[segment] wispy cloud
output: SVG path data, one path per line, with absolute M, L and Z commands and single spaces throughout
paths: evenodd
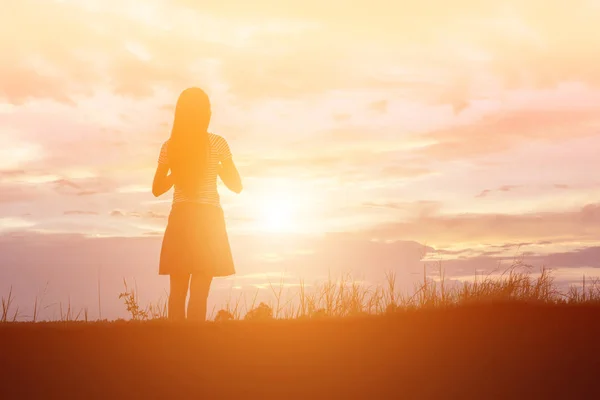
M 402 222 L 383 224 L 360 234 L 366 237 L 374 237 L 384 239 L 402 240 L 411 239 L 433 244 L 446 246 L 455 243 L 495 243 L 499 242 L 562 239 L 566 237 L 576 240 L 600 240 L 600 228 L 596 228 L 600 219 L 600 204 L 588 204 L 577 210 L 561 212 L 546 212 L 522 214 L 502 214 L 504 213 L 449 215 L 437 214 L 421 216 Z
M 74 210 L 69 210 L 64 212 L 64 215 L 99 215 L 99 213 L 94 211 L 90 211 Z
M 140 212 L 132 211 L 127 212 L 119 210 L 113 210 L 108 214 L 112 217 L 130 217 L 137 218 L 156 219 L 165 220 L 168 216 L 168 215 L 151 211 Z
M 476 196 L 474 197 L 480 198 L 488 196 L 490 193 L 495 192 L 509 192 L 520 187 L 519 185 L 503 185 L 498 188 L 493 190 L 491 189 L 486 189 L 484 190 Z
M 477 157 L 497 153 L 505 152 L 522 145 L 525 141 L 529 143 L 548 141 L 564 141 L 578 137 L 599 135 L 600 118 L 593 109 L 572 111 L 568 110 L 526 110 L 487 116 L 476 122 L 449 128 L 424 134 L 424 138 L 434 140 L 434 144 L 422 148 L 420 152 L 425 156 L 448 160 Z

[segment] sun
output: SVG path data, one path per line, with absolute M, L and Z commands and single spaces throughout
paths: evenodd
M 284 196 L 277 196 L 277 197 L 263 203 L 261 213 L 261 221 L 260 219 L 261 228 L 269 232 L 288 232 L 295 231 L 297 228 L 296 211 L 297 205 L 293 203 L 293 200 Z
M 294 219 L 292 207 L 290 205 L 282 204 L 273 204 L 272 206 L 264 209 L 263 221 L 265 230 L 275 232 L 289 231 L 294 229 Z
M 297 199 L 292 196 L 280 193 L 275 194 L 271 193 L 263 198 L 260 204 L 258 221 L 260 229 L 269 232 L 296 232 L 299 228 L 298 213 L 300 209 L 300 205 Z
M 314 187 L 308 184 L 304 185 L 287 179 L 270 178 L 257 182 L 252 182 L 253 186 L 248 188 L 248 196 L 245 200 L 245 208 L 252 221 L 246 227 L 256 232 L 273 233 L 302 234 L 313 232 L 320 223 L 316 218 L 317 204 L 317 198 L 314 193 Z

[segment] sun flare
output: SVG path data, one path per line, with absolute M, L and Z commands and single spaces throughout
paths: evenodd
M 281 195 L 277 195 L 270 198 L 262 203 L 261 208 L 259 224 L 261 229 L 270 232 L 289 232 L 297 230 L 300 227 L 298 226 L 297 213 L 300 205 L 291 196 Z

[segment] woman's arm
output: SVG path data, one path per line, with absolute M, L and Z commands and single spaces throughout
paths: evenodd
M 230 157 L 221 162 L 219 168 L 218 173 L 221 179 L 226 186 L 228 188 L 232 191 L 239 194 L 243 188 L 240 176 L 238 171 L 232 158 Z
M 158 197 L 167 192 L 172 187 L 174 183 L 173 178 L 173 174 L 168 174 L 169 170 L 168 165 L 159 163 L 156 170 L 153 181 L 152 188 L 152 192 L 155 197 Z

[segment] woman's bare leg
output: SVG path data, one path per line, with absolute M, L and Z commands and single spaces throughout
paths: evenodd
M 190 278 L 190 274 L 183 274 L 179 275 L 170 275 L 170 291 L 168 305 L 168 319 L 174 321 L 181 321 L 185 319 L 185 303 L 187 295 Z
M 187 311 L 188 319 L 192 321 L 206 321 L 207 305 L 207 300 L 212 280 L 212 277 L 198 274 L 193 274 L 191 279 L 190 290 L 190 297 Z

